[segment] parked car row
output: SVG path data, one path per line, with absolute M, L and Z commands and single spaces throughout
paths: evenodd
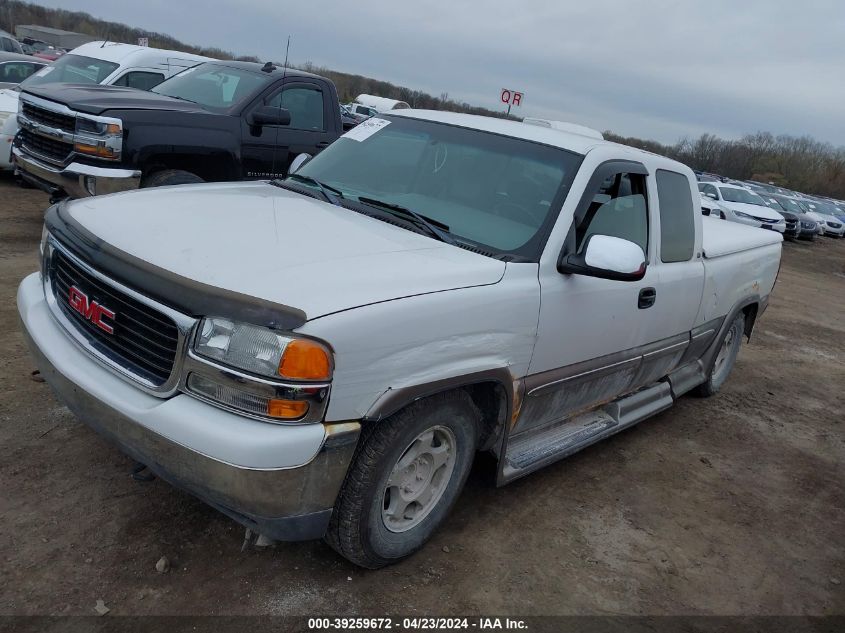
M 54 46 L 46 42 L 29 37 L 25 37 L 20 40 L 8 32 L 0 30 L 0 51 L 4 52 L 22 54 L 32 56 L 49 61 L 53 61 L 68 52 L 66 49 Z
M 10 86 L 0 91 L 0 171 L 12 169 L 12 143 L 19 130 L 18 117 L 20 92 L 25 90 L 56 83 L 97 84 L 149 89 L 173 75 L 210 58 L 185 53 L 110 42 L 98 41 L 82 45 L 52 63 L 40 59 L 12 60 L 16 66 L 25 63 L 37 68 L 22 68 L 13 76 L 17 81 L 9 82 Z M 63 141 L 53 138 L 56 135 L 34 140 L 37 153 L 46 155 Z M 75 132 L 74 124 L 66 121 L 71 135 Z M 85 147 L 77 147 L 74 152 L 85 154 Z M 0 58 L 0 78 L 5 64 Z M 57 117 L 62 116 L 63 110 L 60 106 L 56 112 Z M 65 157 L 69 162 L 75 158 L 69 154 Z M 11 69 L 8 76 L 12 78 Z
M 760 228 L 778 231 L 791 238 L 813 240 L 818 235 L 845 237 L 845 201 L 837 200 L 804 194 L 773 185 L 754 181 L 739 181 L 697 171 L 698 186 L 701 196 L 702 213 L 709 216 Z
M 0 110 L 5 110 L 4 138 L 13 139 L 11 156 L 4 151 L 0 165 L 12 167 L 21 179 L 50 193 L 53 199 L 82 197 L 144 187 L 214 181 L 228 181 L 285 177 L 297 155 L 314 156 L 361 120 L 342 112 L 334 84 L 326 78 L 265 63 L 225 62 L 199 56 L 124 44 L 96 42 L 81 46 L 30 77 L 16 88 L 0 94 Z

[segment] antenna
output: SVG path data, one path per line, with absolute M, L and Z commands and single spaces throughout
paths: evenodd
M 286 52 L 283 70 L 282 85 L 282 89 L 279 94 L 279 111 L 281 114 L 282 106 L 282 98 L 284 90 L 284 85 L 288 63 L 288 58 L 290 46 L 290 34 L 287 40 Z M 274 143 L 271 173 L 275 179 L 275 167 L 278 148 L 278 140 L 280 125 L 277 125 Z M 268 67 L 266 63 L 265 66 L 262 70 Z

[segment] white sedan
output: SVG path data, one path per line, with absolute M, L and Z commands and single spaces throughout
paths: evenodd
M 724 183 L 699 182 L 698 187 L 703 198 L 707 198 L 717 206 L 718 214 L 715 209 L 709 215 L 755 227 L 769 229 L 784 233 L 786 228 L 785 220 L 783 216 L 769 207 L 761 197 L 746 187 Z
M 807 199 L 802 201 L 809 210 L 809 214 L 820 223 L 824 235 L 831 236 L 841 237 L 845 236 L 845 223 L 835 215 L 838 210 L 836 206 L 830 203 L 816 200 Z

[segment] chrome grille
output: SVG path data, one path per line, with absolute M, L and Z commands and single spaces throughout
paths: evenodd
M 131 375 L 140 377 L 154 387 L 160 387 L 170 380 L 179 348 L 179 330 L 176 323 L 169 317 L 112 286 L 85 270 L 61 251 L 54 249 L 50 262 L 50 279 L 52 291 L 59 308 L 70 324 L 83 334 L 94 349 L 126 369 Z M 105 306 L 115 314 L 114 319 L 109 321 L 114 330 L 110 335 L 71 306 L 69 294 L 72 286 L 86 295 L 88 301 Z
M 64 114 L 39 107 L 22 100 L 22 112 L 26 117 L 35 122 L 54 128 L 60 129 L 68 132 L 73 133 L 75 129 L 75 116 Z
M 52 139 L 22 128 L 19 133 L 20 142 L 22 147 L 36 156 L 44 158 L 54 162 L 61 163 L 67 160 L 73 149 L 72 144 L 58 140 Z

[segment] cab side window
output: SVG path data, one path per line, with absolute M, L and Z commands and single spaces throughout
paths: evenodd
M 266 105 L 286 109 L 290 112 L 291 122 L 286 128 L 313 131 L 321 131 L 325 130 L 324 121 L 324 102 L 323 93 L 318 86 L 291 86 L 286 88 L 267 101 Z
M 164 80 L 164 75 L 160 73 L 141 71 L 132 71 L 125 74 L 116 80 L 112 85 L 119 86 L 124 86 L 149 91 Z
M 657 170 L 656 175 L 658 200 L 660 209 L 661 241 L 660 256 L 663 263 L 687 261 L 692 257 L 694 249 L 695 232 L 694 223 L 694 211 L 688 178 L 682 174 L 666 170 Z
M 580 253 L 588 237 L 599 234 L 617 237 L 636 243 L 642 248 L 644 255 L 648 254 L 648 209 L 645 176 L 640 174 L 618 173 L 606 178 L 594 195 L 584 219 L 576 229 L 576 249 Z

